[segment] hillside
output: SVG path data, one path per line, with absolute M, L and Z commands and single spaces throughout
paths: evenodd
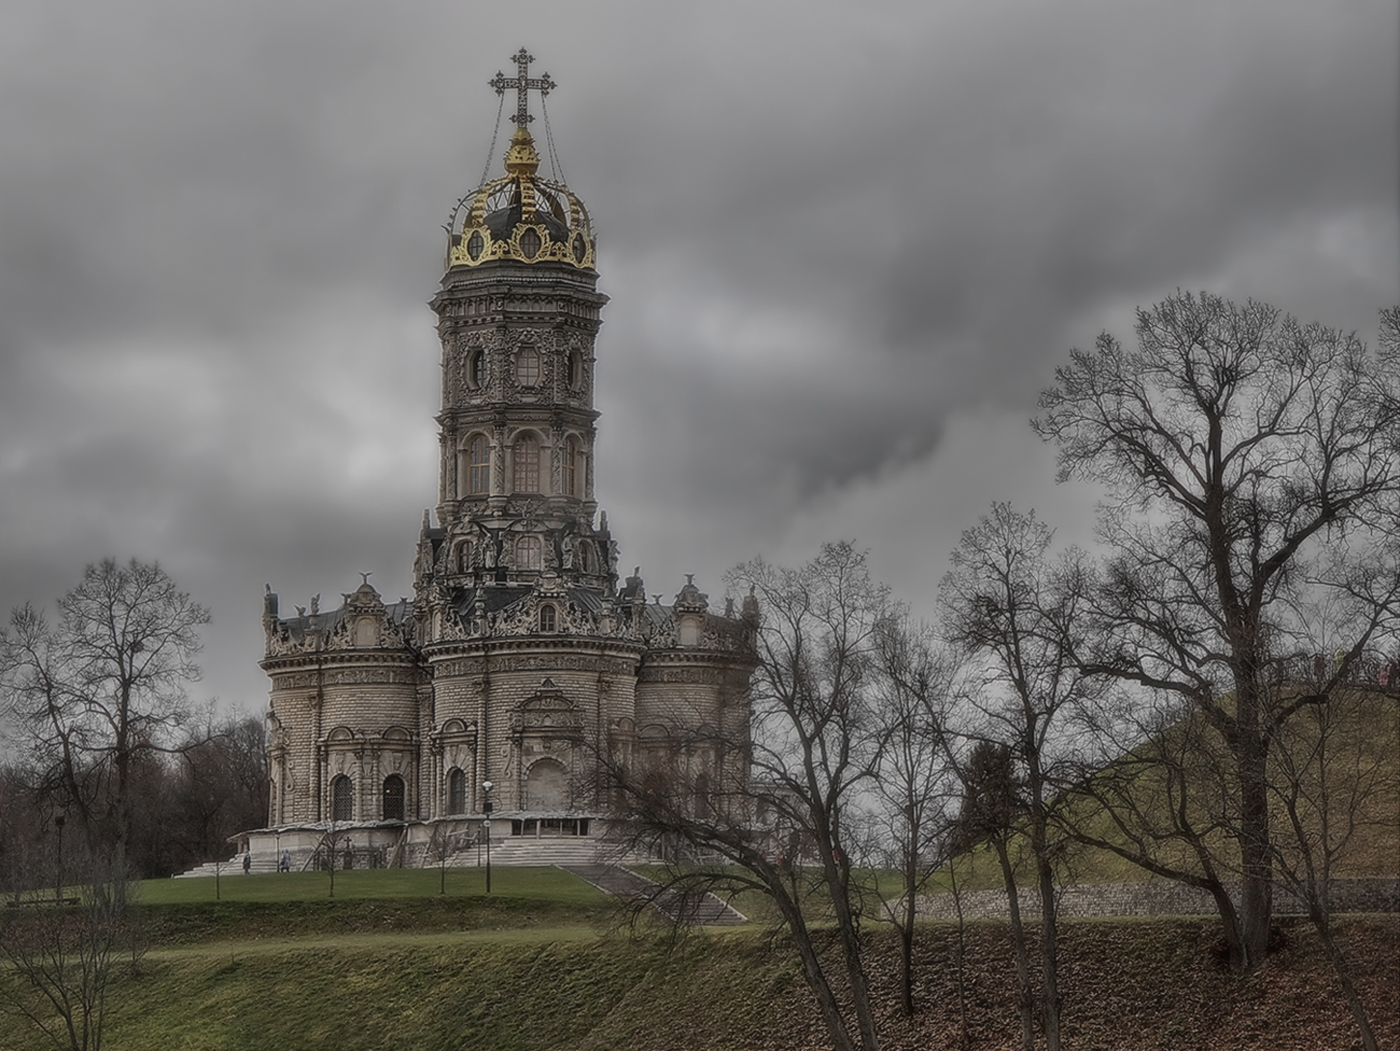
M 1400 876 L 1400 698 L 1393 692 L 1355 690 L 1335 699 L 1324 739 L 1306 713 L 1294 719 L 1271 755 L 1271 805 L 1273 844 L 1299 873 L 1304 867 L 1282 800 L 1296 787 L 1300 820 L 1316 849 L 1325 816 L 1334 845 L 1340 845 L 1333 863 L 1334 878 Z M 1105 795 L 1117 793 L 1119 811 L 1137 810 L 1144 827 L 1168 830 L 1169 792 L 1151 759 L 1162 754 L 1193 765 L 1186 811 L 1195 827 L 1220 829 L 1207 839 L 1221 845 L 1220 859 L 1233 857 L 1226 843 L 1232 820 L 1232 789 L 1219 778 L 1228 777 L 1229 761 L 1225 754 L 1190 754 L 1183 740 L 1184 724 L 1178 724 L 1094 776 Z M 1061 882 L 1084 884 L 1137 882 L 1150 878 L 1146 871 L 1110 851 L 1061 839 L 1059 860 Z M 1069 791 L 1058 800 L 1059 814 L 1067 822 L 1105 840 L 1127 845 L 1124 837 L 1085 794 Z M 997 858 L 984 844 L 963 854 L 957 863 L 958 882 L 965 890 L 1000 889 L 1003 884 Z M 1018 882 L 1033 885 L 1028 838 L 1014 833 L 1009 843 L 1011 859 L 1018 864 Z M 1160 843 L 1158 858 L 1193 872 L 1198 868 L 1185 844 Z M 948 873 L 937 874 L 931 892 L 949 889 Z
M 151 945 L 135 973 L 124 960 L 110 991 L 109 1051 L 159 1047 L 211 1051 L 264 1048 L 566 1049 L 805 1049 L 825 1046 L 799 970 L 782 940 L 756 928 L 695 936 L 674 947 L 656 931 L 637 937 L 609 924 L 606 909 L 574 902 L 550 903 L 499 895 L 493 899 L 350 898 L 333 902 L 230 902 L 144 907 Z M 1063 947 L 1067 1046 L 1089 1050 L 1346 1048 L 1351 1042 L 1348 1015 L 1312 933 L 1302 925 L 1282 928 L 1277 951 L 1264 972 L 1238 982 L 1222 970 L 1213 921 L 1184 919 L 1158 922 L 1087 921 L 1065 924 Z M 959 1048 L 955 926 L 928 925 L 919 941 L 919 1017 L 911 1023 L 896 1017 L 896 955 L 887 931 L 872 932 L 872 971 L 887 1049 Z M 965 970 L 970 1047 L 990 1050 L 1017 1046 L 1014 982 L 1003 924 L 988 922 L 968 926 Z M 1372 917 L 1347 920 L 1342 933 L 1383 1046 L 1400 1046 L 1400 918 Z M 23 1051 L 47 1046 L 35 1033 L 7 1019 L 0 1047 Z

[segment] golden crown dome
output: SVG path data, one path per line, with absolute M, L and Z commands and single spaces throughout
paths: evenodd
M 499 72 L 490 84 L 499 94 L 511 87 L 518 91 L 517 127 L 504 158 L 506 175 L 485 183 L 459 200 L 447 225 L 449 239 L 445 263 L 447 269 L 504 260 L 531 264 L 545 262 L 564 263 L 583 270 L 594 268 L 594 237 L 589 216 L 581 200 L 561 182 L 542 178 L 538 173 L 540 158 L 526 125 L 533 119 L 525 109 L 524 94 L 527 87 L 546 92 L 555 85 L 547 76 L 532 80 L 526 75 L 530 56 L 522 49 L 516 59 L 520 74 L 512 79 Z

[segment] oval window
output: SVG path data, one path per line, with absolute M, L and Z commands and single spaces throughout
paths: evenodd
M 467 253 L 470 260 L 477 261 L 480 257 L 484 247 L 484 242 L 480 232 L 474 230 L 469 237 L 467 245 Z
M 521 251 L 526 259 L 534 259 L 539 252 L 542 246 L 541 238 L 538 232 L 532 228 L 527 228 L 521 234 L 519 240 Z
M 516 357 L 515 370 L 516 383 L 524 387 L 535 387 L 540 381 L 541 366 L 540 355 L 534 348 L 526 346 L 521 348 Z

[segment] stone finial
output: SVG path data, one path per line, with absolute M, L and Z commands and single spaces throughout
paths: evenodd
M 693 574 L 686 574 L 686 583 L 675 597 L 674 606 L 677 613 L 702 613 L 708 609 L 708 596 L 700 591 L 693 583 Z
M 742 619 L 753 627 L 757 626 L 760 620 L 760 607 L 753 587 L 751 586 L 748 594 L 743 600 L 741 611 Z

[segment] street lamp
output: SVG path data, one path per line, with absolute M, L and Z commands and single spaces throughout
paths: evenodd
M 63 830 L 65 823 L 65 816 L 61 814 L 54 817 L 54 822 L 57 832 L 57 864 L 56 903 L 61 903 L 63 879 Z
M 494 786 L 492 782 L 488 780 L 483 782 L 482 786 L 484 794 L 483 809 L 484 818 L 483 827 L 485 832 L 486 854 L 486 893 L 491 893 L 491 855 L 490 830 L 491 824 L 490 817 L 493 807 L 490 794 Z

